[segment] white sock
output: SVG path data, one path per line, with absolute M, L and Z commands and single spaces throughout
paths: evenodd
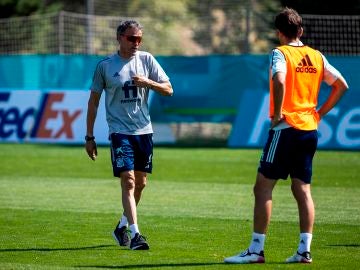
M 127 217 L 123 214 L 120 220 L 118 227 L 119 228 L 126 226 L 126 227 L 128 226 L 128 222 Z
M 136 233 L 140 233 L 139 229 L 137 224 L 133 224 L 129 226 L 129 230 L 131 231 L 131 238 L 134 238 Z
M 304 252 L 310 252 L 310 247 L 312 239 L 312 234 L 310 233 L 300 233 L 300 240 L 298 248 L 298 251 L 301 255 Z
M 256 252 L 254 253 L 259 253 L 264 250 L 264 248 L 265 234 L 261 234 L 253 232 L 252 236 L 252 240 L 250 245 L 249 250 L 251 253 Z

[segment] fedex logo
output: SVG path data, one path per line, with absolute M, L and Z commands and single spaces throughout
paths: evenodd
M 72 139 L 74 138 L 73 127 L 74 122 L 78 118 L 82 111 L 81 109 L 71 110 L 62 107 L 64 101 L 65 93 L 47 93 L 40 95 L 35 101 L 33 96 L 35 95 L 33 91 L 19 91 L 23 96 L 15 100 L 18 104 L 12 104 L 14 103 L 11 99 L 12 92 L 0 92 L 0 139 L 5 140 L 15 136 L 18 139 L 30 138 L 45 139 L 56 139 L 61 138 Z M 27 105 L 33 101 L 33 106 Z

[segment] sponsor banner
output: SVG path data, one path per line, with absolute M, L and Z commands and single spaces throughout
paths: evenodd
M 50 91 L 46 92 L 38 90 L 13 90 L 11 91 L 0 91 L 0 142 L 14 142 L 71 143 L 75 144 L 84 143 L 84 137 L 86 130 L 86 120 L 87 104 L 89 92 L 85 90 L 57 91 Z M 102 97 L 101 99 L 94 130 L 97 143 L 104 144 L 108 144 L 108 128 L 106 120 L 104 102 Z M 155 132 L 154 137 L 154 143 L 174 143 L 175 139 L 169 126 L 167 125 L 154 125 Z
M 320 122 L 318 130 L 319 133 L 318 148 L 323 149 L 327 149 L 360 150 L 360 91 L 349 90 L 335 108 L 328 113 Z M 269 94 L 263 90 L 248 90 L 244 91 L 240 102 L 237 116 L 233 124 L 233 127 L 228 142 L 229 147 L 262 147 L 265 143 L 270 125 L 269 114 Z M 319 103 L 321 105 L 330 92 L 325 90 L 320 92 Z
M 233 129 L 228 141 L 231 147 L 262 147 L 267 134 L 269 124 L 267 108 L 268 77 L 269 55 L 210 55 L 193 57 L 179 56 L 162 56 L 156 57 L 170 78 L 174 91 L 174 96 L 170 97 L 154 94 L 149 96 L 150 112 L 154 127 L 154 142 L 170 143 L 175 141 L 169 123 L 190 123 L 194 122 L 233 123 Z M 91 77 L 98 62 L 104 56 L 60 55 L 13 55 L 0 57 L 0 142 L 12 141 L 83 143 L 88 95 L 88 88 L 91 84 Z M 347 95 L 322 121 L 319 128 L 319 148 L 359 149 L 359 126 L 360 78 L 358 70 L 360 63 L 360 57 L 329 57 L 328 61 L 343 74 L 350 87 Z M 95 128 L 97 142 L 107 143 L 107 127 L 103 103 L 101 102 Z M 311 72 L 307 59 L 300 68 L 305 72 Z M 322 99 L 330 92 L 325 89 L 321 89 Z

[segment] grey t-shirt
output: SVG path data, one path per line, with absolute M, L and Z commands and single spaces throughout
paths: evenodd
M 169 78 L 154 57 L 149 52 L 138 51 L 134 56 L 129 59 L 123 59 L 117 53 L 109 56 L 99 62 L 95 70 L 92 83 L 90 89 L 101 94 L 104 89 L 105 97 L 106 117 L 109 128 L 109 134 L 114 133 L 119 133 L 129 135 L 137 135 L 153 133 L 150 117 L 148 105 L 149 88 L 136 87 L 133 82 L 132 77 L 135 75 L 142 75 L 154 81 L 161 83 L 169 80 Z

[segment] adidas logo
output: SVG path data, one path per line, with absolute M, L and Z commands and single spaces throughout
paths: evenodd
M 119 73 L 120 72 L 115 72 L 113 76 L 113 77 L 117 77 L 120 76 Z
M 301 60 L 296 68 L 296 72 L 305 73 L 316 73 L 317 71 L 315 67 L 313 67 L 313 65 L 311 61 L 309 56 L 307 55 L 305 55 L 302 60 Z

